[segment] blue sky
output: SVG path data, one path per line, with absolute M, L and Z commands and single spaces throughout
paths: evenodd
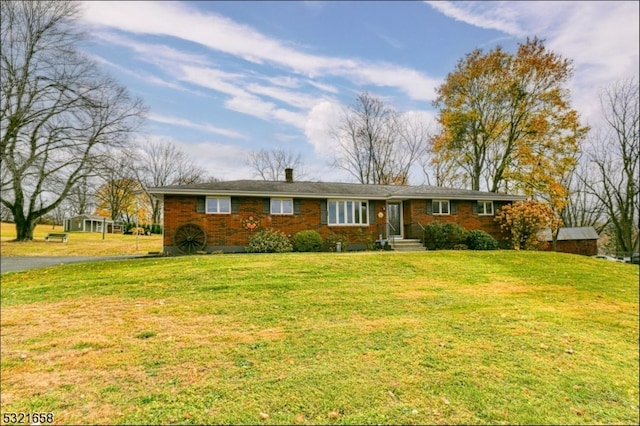
M 500 45 L 512 53 L 520 42 L 535 36 L 545 40 L 546 47 L 572 60 L 575 71 L 570 87 L 574 105 L 587 125 L 598 127 L 598 88 L 622 78 L 639 78 L 639 2 L 437 2 L 399 1 L 313 2 L 309 1 L 263 2 L 234 1 L 224 2 L 83 2 L 83 21 L 92 37 L 84 50 L 133 93 L 143 98 L 149 109 L 147 124 L 138 139 L 174 142 L 213 176 L 224 180 L 252 178 L 252 171 L 244 164 L 249 151 L 278 148 L 302 155 L 310 180 L 349 181 L 349 176 L 326 165 L 335 147 L 329 128 L 339 119 L 341 110 L 354 102 L 357 95 L 366 90 L 403 113 L 420 115 L 435 127 L 432 102 L 436 88 L 464 55 L 477 47 L 488 51 Z M 423 177 L 416 173 L 411 183 L 423 183 Z

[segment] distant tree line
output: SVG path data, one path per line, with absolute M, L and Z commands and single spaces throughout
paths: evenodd
M 515 54 L 508 53 L 499 46 L 487 52 L 477 49 L 462 57 L 435 92 L 436 123 L 430 123 L 416 114 L 402 113 L 385 100 L 366 91 L 356 96 L 354 103 L 345 108 L 330 132 L 337 147 L 330 164 L 347 172 L 359 183 L 398 185 L 425 182 L 441 186 L 523 194 L 536 201 L 545 203 L 554 214 L 555 232 L 561 226 L 591 226 L 610 235 L 612 250 L 625 254 L 638 250 L 638 222 L 640 218 L 639 172 L 640 162 L 638 83 L 636 78 L 619 80 L 601 89 L 600 104 L 604 125 L 590 130 L 571 106 L 568 84 L 574 74 L 571 61 L 546 48 L 543 41 L 536 38 L 520 43 Z M 81 53 L 78 46 L 86 38 L 77 25 L 80 4 L 70 1 L 1 1 L 0 95 L 0 217 L 15 222 L 18 241 L 32 240 L 35 225 L 45 217 L 59 223 L 64 216 L 97 213 L 117 220 L 156 223 L 161 220 L 161 205 L 146 188 L 211 181 L 205 170 L 169 140 L 134 144 L 146 112 L 145 104 L 100 70 L 94 61 Z M 285 168 L 295 168 L 297 180 L 309 177 L 300 155 L 280 148 L 250 152 L 246 163 L 259 179 L 283 180 Z

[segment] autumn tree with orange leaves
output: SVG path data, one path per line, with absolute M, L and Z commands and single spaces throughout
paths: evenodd
M 435 179 L 442 184 L 465 186 L 475 190 L 485 189 L 492 192 L 515 191 L 547 201 L 554 211 L 561 212 L 567 202 L 567 189 L 561 184 L 574 167 L 581 140 L 585 137 L 588 128 L 580 124 L 578 114 L 569 104 L 570 92 L 564 87 L 572 75 L 571 61 L 547 50 L 541 40 L 533 38 L 520 45 L 515 56 L 498 47 L 487 53 L 478 49 L 466 55 L 438 89 L 434 106 L 439 109 L 440 131 L 431 141 L 434 169 L 447 171 L 448 175 Z
M 113 220 L 131 223 L 138 222 L 142 224 L 149 224 L 151 214 L 148 202 L 141 186 L 137 180 L 130 178 L 118 178 L 120 179 L 110 180 L 99 187 L 95 194 L 97 205 L 94 213 L 99 216 L 107 217 Z
M 513 248 L 517 250 L 536 249 L 540 248 L 544 242 L 539 241 L 537 237 L 539 232 L 549 228 L 552 232 L 552 235 L 557 236 L 557 231 L 560 227 L 562 223 L 560 219 L 550 207 L 546 203 L 533 200 L 528 200 L 513 204 L 507 205 L 500 209 L 496 215 L 495 220 L 499 222 L 501 229 L 513 244 Z M 555 247 L 556 237 L 553 243 Z

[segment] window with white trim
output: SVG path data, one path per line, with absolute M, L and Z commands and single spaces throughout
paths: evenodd
M 478 201 L 478 215 L 493 215 L 494 213 L 493 205 L 493 201 Z
M 435 215 L 449 215 L 450 213 L 450 204 L 449 200 L 433 200 L 432 203 L 432 214 Z
M 350 200 L 328 200 L 328 225 L 368 225 L 368 201 Z
M 293 199 L 285 199 L 271 198 L 270 210 L 271 214 L 276 215 L 289 215 L 293 214 Z
M 211 214 L 229 214 L 231 211 L 231 201 L 230 197 L 211 197 L 207 196 L 206 199 L 206 213 Z

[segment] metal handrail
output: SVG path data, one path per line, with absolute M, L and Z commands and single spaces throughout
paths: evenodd
M 420 239 L 424 242 L 422 243 L 425 244 L 424 237 L 424 235 L 426 231 L 426 229 L 421 223 L 417 222 L 413 222 L 408 225 L 408 226 L 417 225 L 421 228 L 423 237 Z
M 425 227 L 418 222 L 415 223 L 422 229 L 422 236 L 423 236 L 422 240 L 423 242 L 423 246 L 426 247 L 426 231 Z
M 395 249 L 395 235 L 389 235 L 389 230 L 387 230 L 387 234 L 390 238 L 391 242 L 391 245 L 392 249 Z M 397 232 L 398 231 L 391 223 L 387 221 L 387 225 L 395 231 Z

